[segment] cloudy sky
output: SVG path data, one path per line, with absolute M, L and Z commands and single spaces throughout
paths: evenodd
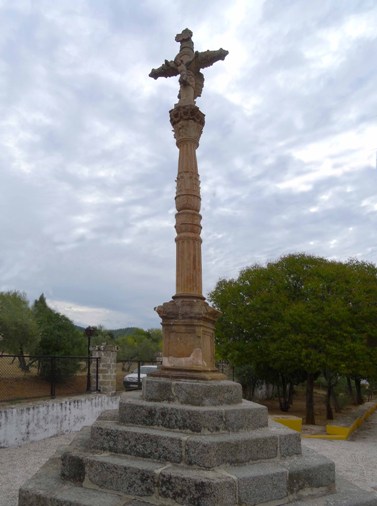
M 31 302 L 43 292 L 51 306 L 83 325 L 159 327 L 159 319 L 152 308 L 170 299 L 175 289 L 174 199 L 178 152 L 172 135 L 168 112 L 176 101 L 178 78 L 153 80 L 148 77 L 150 70 L 173 58 L 180 48 L 173 37 L 187 26 L 193 31 L 196 51 L 223 48 L 229 50 L 228 58 L 205 71 L 205 88 L 197 103 L 207 118 L 197 155 L 201 177 L 203 226 L 203 274 L 205 295 L 221 277 L 235 277 L 240 269 L 256 262 L 262 263 L 292 252 L 304 252 L 343 260 L 352 257 L 377 263 L 377 168 L 377 2 L 373 0 L 189 0 L 0 0 L 0 290 L 23 290 Z

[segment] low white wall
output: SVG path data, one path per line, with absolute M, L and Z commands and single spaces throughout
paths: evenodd
M 90 394 L 72 398 L 58 399 L 38 402 L 34 404 L 23 404 L 18 406 L 0 409 L 0 447 L 18 446 L 27 442 L 39 440 L 56 435 L 80 430 L 83 426 L 92 424 L 101 412 L 105 410 L 117 409 L 119 405 L 119 395 L 110 396 L 103 394 Z

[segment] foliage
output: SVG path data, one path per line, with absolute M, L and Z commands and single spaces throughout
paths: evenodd
M 131 362 L 139 360 L 144 361 L 154 361 L 161 350 L 162 342 L 162 333 L 160 329 L 150 329 L 146 331 L 142 329 L 135 328 L 133 334 L 124 335 L 115 340 L 119 347 L 118 360 L 122 362 Z
M 114 344 L 115 342 L 115 337 L 113 331 L 105 329 L 102 325 L 100 325 L 96 327 L 93 335 L 90 340 L 92 346 L 98 346 L 106 343 L 107 344 Z M 85 328 L 84 330 L 84 336 L 85 334 Z
M 255 371 L 264 379 L 287 385 L 301 379 L 304 371 L 307 382 L 307 423 L 315 423 L 313 394 L 314 380 L 322 371 L 368 377 L 376 372 L 376 348 L 370 347 L 377 341 L 377 327 L 372 323 L 377 321 L 377 271 L 375 266 L 353 260 L 343 263 L 303 254 L 291 254 L 264 266 L 254 265 L 242 271 L 237 279 L 219 281 L 209 297 L 222 314 L 218 321 L 216 335 L 220 355 L 236 365 L 252 365 Z
M 38 355 L 48 356 L 52 355 L 60 357 L 65 356 L 81 356 L 87 354 L 86 341 L 84 336 L 67 317 L 51 309 L 47 304 L 43 293 L 39 299 L 34 302 L 32 309 L 39 328 L 40 336 L 40 341 L 37 350 Z M 67 360 L 61 359 L 56 362 L 55 372 L 51 368 L 51 362 L 48 360 L 41 360 L 39 366 L 39 373 L 41 377 L 51 380 L 53 372 L 55 381 L 63 381 L 75 373 L 80 368 L 80 363 L 78 359 L 73 359 Z
M 20 356 L 20 367 L 26 371 L 28 368 L 23 357 L 24 353 L 33 353 L 38 345 L 39 334 L 37 325 L 25 294 L 15 291 L 10 291 L 6 292 L 0 292 L 0 335 L 1 337 L 0 344 L 2 351 L 12 354 L 16 354 Z

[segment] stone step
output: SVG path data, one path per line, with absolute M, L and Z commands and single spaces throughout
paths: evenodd
M 187 457 L 186 463 L 174 465 L 150 459 L 111 453 L 89 453 L 85 444 L 81 448 L 74 445 L 64 452 L 62 458 L 62 477 L 72 482 L 82 482 L 84 487 L 98 487 L 125 494 L 149 498 L 158 497 L 175 501 L 179 504 L 202 504 L 227 506 L 240 503 L 249 505 L 285 498 L 286 503 L 290 497 L 296 499 L 302 495 L 315 494 L 320 495 L 333 490 L 335 477 L 333 461 L 304 448 L 304 455 L 263 461 L 251 462 L 247 464 L 223 465 L 223 460 L 229 461 L 224 448 L 219 454 L 208 452 L 208 448 L 201 449 L 200 439 L 205 440 L 211 436 L 193 437 L 197 444 L 196 451 L 200 454 L 196 459 L 204 466 L 193 465 L 191 456 Z M 219 462 L 220 466 L 204 469 L 206 457 L 214 464 Z M 260 439 L 261 446 L 255 449 L 256 453 L 264 452 L 263 445 L 269 447 Z M 234 503 L 228 501 L 235 493 L 237 497 Z M 199 492 L 204 502 L 197 503 Z M 220 503 L 219 496 L 225 499 Z M 232 457 L 232 461 L 238 458 Z
M 302 456 L 294 456 L 280 461 L 280 465 L 286 468 L 288 472 L 288 488 L 289 494 L 293 496 L 298 495 L 303 491 L 307 491 L 313 489 L 326 491 L 334 488 L 335 480 L 335 465 L 333 461 L 322 455 L 308 448 L 302 448 Z
M 334 463 L 325 457 L 309 452 L 305 448 L 303 456 L 291 457 L 277 461 L 256 463 L 240 466 L 224 466 L 223 469 L 237 481 L 239 504 L 250 505 L 263 504 L 267 502 L 282 500 L 281 504 L 297 499 L 302 496 L 313 496 L 317 497 L 334 491 L 335 485 Z
M 184 405 L 177 403 L 162 403 L 142 400 L 141 396 L 129 396 L 122 394 L 119 407 L 119 420 L 121 424 L 164 428 L 168 429 L 198 433 L 231 432 L 250 430 L 267 427 L 268 423 L 268 415 L 267 408 L 250 401 L 243 401 L 237 405 L 214 406 L 198 406 Z
M 337 477 L 336 482 L 336 492 L 332 494 L 320 497 L 312 498 L 309 497 L 290 503 L 290 506 L 377 506 L 377 493 L 366 491 L 361 489 L 355 485 L 341 478 Z
M 90 442 L 85 443 L 94 449 L 175 463 L 184 463 L 201 467 L 210 468 L 226 464 L 239 464 L 259 460 L 271 459 L 301 454 L 301 443 L 300 434 L 285 428 L 257 429 L 253 431 L 233 433 L 195 434 L 151 428 L 125 426 L 120 424 L 105 420 L 99 420 L 92 425 Z M 71 448 L 76 447 L 80 450 L 81 439 L 79 438 L 71 443 Z
M 236 405 L 242 402 L 242 389 L 241 385 L 235 382 L 226 380 L 217 381 L 176 380 L 171 378 L 155 377 L 152 375 L 145 378 L 143 382 L 143 398 L 147 401 L 177 403 L 186 405 L 203 406 Z
M 118 494 L 105 491 L 83 488 L 62 480 L 60 477 L 60 458 L 51 458 L 39 471 L 20 488 L 18 506 L 127 506 L 137 506 L 137 502 L 126 502 L 124 497 Z
M 124 458 L 112 455 L 94 456 L 84 463 L 86 475 L 83 486 L 60 479 L 60 458 L 51 458 L 20 490 L 18 506 L 145 506 L 158 505 L 227 506 L 269 504 L 277 505 L 288 504 L 295 506 L 377 506 L 377 495 L 363 491 L 343 480 L 337 480 L 337 493 L 331 493 L 331 481 L 328 477 L 331 472 L 328 460 L 307 451 L 302 458 L 296 457 L 244 466 L 232 466 L 219 468 L 215 471 L 211 471 L 184 466 L 162 466 L 155 468 L 140 459 L 128 459 L 128 465 L 139 471 L 146 481 L 144 484 L 124 466 Z M 304 481 L 308 488 L 297 492 L 297 479 L 302 481 L 302 475 L 306 476 Z M 150 483 L 157 483 L 154 495 Z M 129 491 L 136 490 L 133 495 L 121 492 L 125 490 Z M 301 461 L 301 473 L 298 478 L 299 468 L 297 461 Z M 109 486 L 115 486 L 119 492 L 109 490 Z M 141 496 L 140 492 L 151 495 Z

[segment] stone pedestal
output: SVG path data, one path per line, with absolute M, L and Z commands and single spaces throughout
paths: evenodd
M 225 379 L 225 376 L 218 372 L 215 367 L 214 337 L 215 323 L 219 313 L 202 299 L 176 297 L 171 301 L 166 303 L 156 309 L 162 320 L 163 336 L 163 367 L 153 375 L 157 376 L 165 376 L 175 378 L 210 379 Z
M 330 460 L 311 451 L 302 451 L 300 434 L 275 423 L 268 426 L 267 408 L 242 399 L 241 385 L 228 381 L 198 381 L 148 377 L 143 380 L 143 393 L 121 395 L 119 411 L 104 412 L 91 428 L 84 428 L 68 447 L 53 458 L 30 480 L 20 489 L 19 506 L 165 506 L 169 505 L 214 506 L 280 505 L 345 506 L 377 506 L 377 496 L 363 491 L 348 483 L 341 482 L 336 485 L 334 464 Z

